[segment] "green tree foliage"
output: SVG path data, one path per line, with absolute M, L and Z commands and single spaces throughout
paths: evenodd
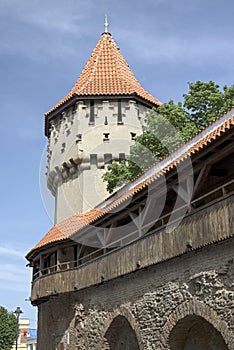
M 183 95 L 184 101 L 176 104 L 171 100 L 148 113 L 146 124 L 143 128 L 143 133 L 137 137 L 135 144 L 131 147 L 128 159 L 120 163 L 114 162 L 107 167 L 108 171 L 103 175 L 103 179 L 107 184 L 107 190 L 111 193 L 117 187 L 127 181 L 131 180 L 141 172 L 171 151 L 183 141 L 187 140 L 202 128 L 222 114 L 234 105 L 234 84 L 230 87 L 224 86 L 223 91 L 220 91 L 219 86 L 212 81 L 206 83 L 198 81 L 194 83 L 188 83 L 189 87 L 188 93 Z
M 225 85 L 222 92 L 219 90 L 219 86 L 212 81 L 206 83 L 199 81 L 195 83 L 189 83 L 189 92 L 183 95 L 184 99 L 184 107 L 189 111 L 191 118 L 195 123 L 198 129 L 206 125 L 224 112 L 233 105 L 234 97 L 234 85 L 229 88 Z
M 0 306 L 0 349 L 3 350 L 11 350 L 15 340 L 16 336 L 16 331 L 17 321 L 15 315 L 12 313 L 7 311 L 4 307 Z

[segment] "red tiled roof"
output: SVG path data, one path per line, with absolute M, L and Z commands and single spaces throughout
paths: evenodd
M 70 236 L 75 232 L 80 229 L 85 225 L 83 224 L 87 224 L 92 221 L 99 215 L 100 211 L 98 210 L 93 209 L 92 211 L 87 212 L 83 214 L 77 213 L 76 214 L 72 216 L 67 218 L 53 227 L 42 240 L 38 242 L 34 249 L 36 249 L 48 243 L 51 243 L 60 241 L 66 239 Z
M 71 98 L 75 96 L 81 96 L 130 95 L 136 95 L 155 105 L 161 105 L 161 102 L 145 91 L 135 77 L 124 58 L 111 35 L 108 33 L 103 33 L 91 55 L 91 56 L 74 86 L 66 96 L 62 99 L 50 110 L 45 114 L 47 116 Z
M 227 130 L 234 126 L 234 106 L 231 110 L 219 118 L 197 134 L 192 138 L 163 159 L 138 177 L 132 182 L 121 189 L 121 192 L 125 190 L 119 198 L 110 197 L 107 201 L 103 202 L 95 208 L 83 214 L 76 214 L 66 219 L 53 227 L 31 251 L 27 255 L 27 259 L 35 251 L 52 243 L 62 241 L 67 239 L 80 230 L 89 224 L 90 224 L 102 217 L 113 209 L 117 207 L 126 200 L 141 190 L 161 176 L 169 171 L 185 159 L 200 150 L 218 137 Z

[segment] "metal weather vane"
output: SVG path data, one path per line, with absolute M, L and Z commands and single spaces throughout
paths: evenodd
M 107 15 L 105 15 L 105 22 L 104 23 L 105 33 L 108 33 L 108 27 L 109 25 Z

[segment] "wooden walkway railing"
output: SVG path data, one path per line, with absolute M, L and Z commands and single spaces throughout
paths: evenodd
M 150 235 L 156 234 L 158 232 L 164 230 L 168 222 L 169 217 L 171 216 L 171 212 L 161 217 L 157 220 L 159 224 L 157 228 L 149 231 L 144 235 L 140 237 L 138 230 L 129 233 L 122 238 L 112 242 L 104 247 L 73 261 L 61 262 L 55 265 L 48 267 L 36 272 L 33 276 L 33 282 L 40 277 L 50 274 L 67 270 L 74 269 L 78 268 L 99 258 L 112 253 L 124 247 L 137 240 L 144 239 Z M 232 197 L 234 194 L 234 180 L 231 180 L 223 185 L 197 198 L 190 203 L 191 211 L 186 214 L 185 218 L 191 218 L 191 220 L 195 219 L 195 215 L 199 212 L 204 211 L 205 215 L 206 208 L 210 207 L 215 206 L 216 203 L 221 201 L 228 197 Z M 174 221 L 170 222 L 170 225 L 176 224 L 177 221 L 181 220 L 181 218 L 179 215 Z M 182 206 L 176 210 L 179 212 L 187 206 Z

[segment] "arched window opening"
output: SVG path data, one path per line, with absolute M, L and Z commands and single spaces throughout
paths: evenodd
M 169 349 L 172 350 L 228 350 L 223 338 L 219 331 L 215 329 L 212 325 L 200 316 L 193 315 L 189 315 L 184 318 L 178 322 L 172 330 L 169 337 Z
M 124 316 L 117 316 L 112 322 L 105 335 L 105 342 L 104 349 L 107 350 L 139 350 L 139 347 L 136 335 L 130 324 Z

